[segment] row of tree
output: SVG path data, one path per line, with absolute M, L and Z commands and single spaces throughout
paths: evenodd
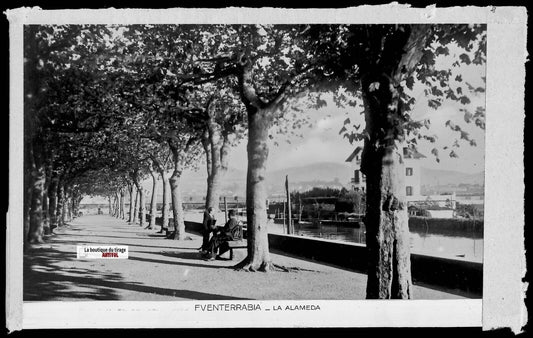
M 403 179 L 403 148 L 415 149 L 418 140 L 434 141 L 434 137 L 423 133 L 421 128 L 430 122 L 413 120 L 409 113 L 415 101 L 413 90 L 423 87 L 430 106 L 436 108 L 446 99 L 468 104 L 468 94 L 484 90 L 462 82 L 460 75 L 450 69 L 441 70 L 436 65 L 439 56 L 459 53 L 455 67 L 465 64 L 482 64 L 485 59 L 485 27 L 480 25 L 133 25 L 126 26 L 90 25 L 41 26 L 25 26 L 25 192 L 24 221 L 28 243 L 40 242 L 44 233 L 66 221 L 63 215 L 74 214 L 83 195 L 104 195 L 116 200 L 114 214 L 125 218 L 124 199 L 128 193 L 131 202 L 138 190 L 139 214 L 144 215 L 145 197 L 141 182 L 150 174 L 155 184 L 158 174 L 163 180 L 164 193 L 163 224 L 167 224 L 171 196 L 175 240 L 183 239 L 185 230 L 179 183 L 184 169 L 196 167 L 202 158 L 207 170 L 206 206 L 218 208 L 220 182 L 228 166 L 228 155 L 232 146 L 242 138 L 247 137 L 248 164 L 246 193 L 248 234 L 248 256 L 237 267 L 252 270 L 269 270 L 272 266 L 268 248 L 265 180 L 272 126 L 277 125 L 287 134 L 305 122 L 304 110 L 324 106 L 323 92 L 333 93 L 336 105 L 363 105 L 366 125 L 362 131 L 348 119 L 340 133 L 352 142 L 364 141 L 362 170 L 367 178 L 367 245 L 370 257 L 367 294 L 369 298 L 410 298 L 411 290 L 407 212 Z M 465 106 L 465 121 L 484 127 L 484 109 L 472 112 Z M 450 121 L 446 124 L 467 141 L 474 142 L 459 126 Z M 130 222 L 136 215 L 130 203 Z M 293 122 L 284 125 L 280 122 L 288 119 Z

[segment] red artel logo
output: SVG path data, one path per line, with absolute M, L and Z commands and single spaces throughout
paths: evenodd
M 118 253 L 102 253 L 102 257 L 118 257 Z

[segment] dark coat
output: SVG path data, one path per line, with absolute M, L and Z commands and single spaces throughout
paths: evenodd
M 215 227 L 216 219 L 215 220 L 214 216 L 210 215 L 208 211 L 205 211 L 203 217 L 203 226 L 204 230 L 212 231 Z
M 221 230 L 221 233 L 227 236 L 227 237 L 232 238 L 229 240 L 237 240 L 242 239 L 242 227 L 237 219 L 230 219 Z

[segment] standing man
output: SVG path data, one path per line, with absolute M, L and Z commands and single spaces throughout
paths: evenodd
M 203 218 L 203 241 L 202 245 L 200 249 L 203 253 L 207 251 L 208 246 L 210 238 L 210 234 L 212 233 L 215 228 L 216 219 L 215 218 L 213 212 L 214 208 L 213 207 L 209 207 L 204 211 Z

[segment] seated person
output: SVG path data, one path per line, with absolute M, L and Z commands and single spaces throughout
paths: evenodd
M 215 260 L 217 252 L 222 245 L 228 241 L 237 240 L 242 239 L 242 227 L 240 223 L 237 219 L 235 210 L 230 210 L 228 214 L 230 218 L 224 227 L 215 229 L 213 236 L 209 242 L 207 252 L 204 257 L 210 260 Z M 219 255 L 223 253 L 225 252 L 220 252 Z

